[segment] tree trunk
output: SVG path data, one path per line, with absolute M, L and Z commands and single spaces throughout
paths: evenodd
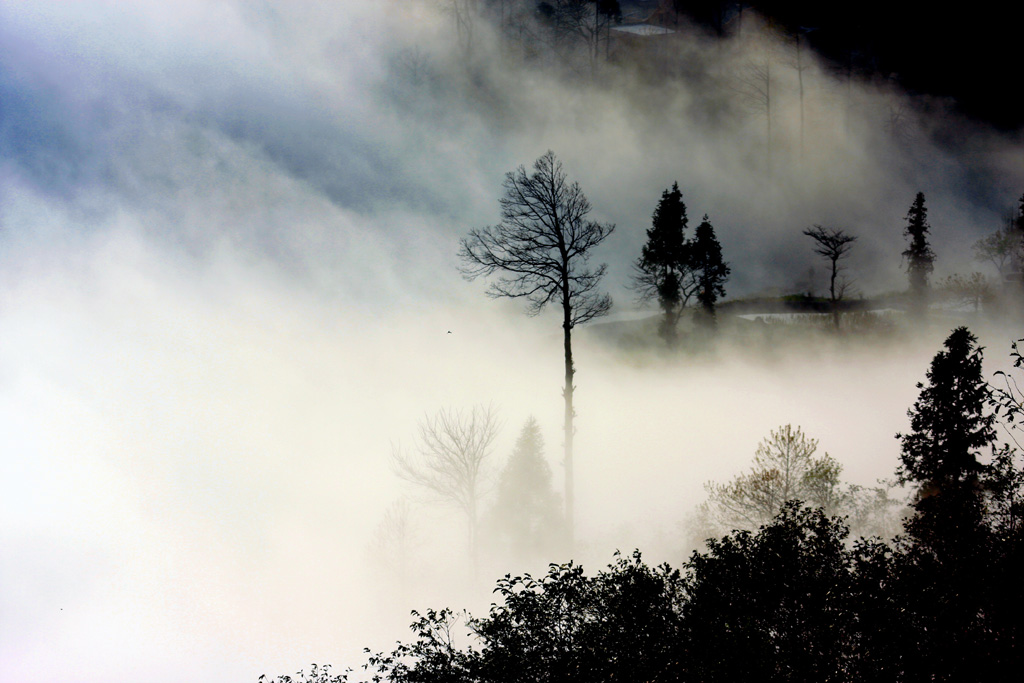
M 801 166 L 801 171 L 804 158 L 804 92 L 802 72 L 803 71 L 800 38 L 800 34 L 797 33 L 796 43 L 797 65 L 799 92 L 799 124 L 800 128 L 799 133 L 799 159 Z
M 568 296 L 563 299 L 564 322 L 563 320 L 564 342 L 565 382 L 563 391 L 564 403 L 564 457 L 565 479 L 565 519 L 568 550 L 573 551 L 574 541 L 574 492 L 573 469 L 573 439 L 574 433 L 573 382 L 574 372 L 571 341 L 571 307 L 568 301 Z
M 836 296 L 835 285 L 837 274 L 837 259 L 833 259 L 830 284 L 830 301 L 835 329 L 838 331 L 839 327 L 839 314 Z
M 469 546 L 472 569 L 472 579 L 475 587 L 479 580 L 479 550 L 478 535 L 477 502 L 475 499 L 470 502 L 470 507 L 468 516 Z

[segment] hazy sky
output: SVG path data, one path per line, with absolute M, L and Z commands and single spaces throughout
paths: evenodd
M 955 254 L 994 228 L 1024 187 L 1024 158 L 1018 143 L 965 124 L 952 153 L 927 142 L 934 123 L 881 84 L 846 86 L 813 67 L 808 72 L 807 145 L 802 163 L 796 148 L 794 98 L 779 95 L 775 168 L 763 168 L 763 121 L 735 106 L 731 77 L 753 58 L 747 50 L 688 37 L 680 51 L 715 63 L 698 86 L 652 83 L 625 72 L 595 82 L 502 63 L 481 29 L 471 74 L 463 67 L 448 23 L 428 2 L 131 2 L 0 2 L 0 655 L 0 681 L 243 680 L 296 670 L 312 661 L 358 664 L 363 645 L 382 647 L 404 636 L 408 608 L 487 605 L 490 577 L 475 595 L 456 591 L 462 575 L 459 519 L 424 505 L 414 507 L 424 538 L 417 597 L 401 605 L 365 550 L 383 511 L 406 491 L 388 468 L 391 443 L 410 442 L 419 419 L 441 408 L 494 403 L 505 424 L 494 455 L 497 469 L 529 414 L 537 416 L 558 479 L 561 351 L 557 319 L 524 317 L 517 303 L 487 300 L 483 283 L 465 283 L 456 272 L 458 238 L 496 220 L 502 174 L 553 149 L 592 200 L 595 218 L 618 226 L 597 257 L 609 263 L 609 287 L 621 315 L 632 311 L 626 283 L 660 192 L 679 180 L 693 225 L 708 212 L 733 268 L 732 295 L 789 287 L 812 264 L 825 279 L 800 230 L 819 222 L 861 235 L 848 271 L 864 294 L 903 288 L 901 221 L 917 190 L 928 195 L 940 276 L 978 266 Z M 799 424 L 861 484 L 893 474 L 897 431 L 943 333 L 940 325 L 919 345 L 777 356 L 771 363 L 738 349 L 693 363 L 624 357 L 581 333 L 577 361 L 578 537 L 592 561 L 606 562 L 616 548 L 658 541 L 666 551 L 708 479 L 725 479 L 747 467 L 759 439 L 783 423 Z M 991 333 L 989 357 L 1004 357 L 1010 336 Z M 779 92 L 793 83 L 782 56 Z M 907 122 L 895 137 L 887 126 L 897 113 Z

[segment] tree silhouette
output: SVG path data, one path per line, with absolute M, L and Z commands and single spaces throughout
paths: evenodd
M 911 422 L 911 432 L 898 435 L 901 445 L 901 464 L 898 474 L 901 483 L 914 483 L 918 488 L 919 498 L 925 498 L 942 488 L 976 481 L 983 468 L 978 459 L 979 449 L 989 445 L 995 439 L 994 416 L 985 412 L 991 391 L 982 376 L 982 349 L 976 346 L 977 339 L 965 326 L 954 329 L 944 342 L 944 350 L 940 350 L 933 359 L 926 375 L 929 384 L 918 383 L 919 398 L 908 412 Z
M 561 163 L 549 150 L 535 162 L 531 174 L 522 166 L 506 174 L 503 186 L 506 194 L 500 199 L 502 221 L 497 225 L 473 230 L 461 242 L 460 257 L 463 263 L 462 272 L 469 279 L 497 274 L 497 279 L 491 282 L 488 294 L 493 297 L 524 298 L 528 303 L 528 313 L 535 316 L 550 303 L 561 305 L 564 355 L 564 452 L 566 520 L 568 539 L 572 545 L 574 522 L 573 454 L 574 421 L 573 396 L 574 369 L 571 334 L 575 326 L 608 313 L 612 303 L 609 295 L 598 293 L 597 289 L 606 269 L 604 264 L 591 268 L 589 264 L 592 251 L 612 233 L 615 226 L 588 220 L 592 206 L 578 184 L 569 182 Z
M 831 266 L 830 285 L 830 303 L 835 329 L 839 329 L 839 319 L 838 302 L 842 299 L 846 286 L 845 282 L 839 281 L 837 290 L 837 276 L 841 269 L 838 262 L 847 256 L 857 238 L 840 229 L 826 228 L 816 224 L 813 228 L 804 230 L 803 234 L 812 238 L 815 243 L 814 251 L 828 260 Z
M 952 331 L 932 361 L 927 374 L 927 384 L 919 383 L 920 396 L 909 411 L 911 432 L 897 435 L 901 443 L 901 462 L 897 475 L 900 481 L 915 486 L 914 515 L 904 524 L 908 537 L 900 568 L 905 587 L 904 600 L 920 627 L 917 644 L 909 649 L 914 667 L 956 680 L 971 679 L 976 662 L 985 655 L 991 636 L 994 592 L 987 585 L 987 569 L 996 563 L 982 483 L 987 468 L 978 457 L 995 440 L 994 415 L 986 413 L 991 390 L 982 377 L 982 351 L 976 344 L 976 338 L 963 326 Z
M 701 307 L 702 315 L 698 318 L 706 327 L 713 328 L 716 322 L 715 307 L 719 297 L 725 296 L 724 284 L 730 273 L 729 265 L 723 261 L 721 247 L 706 213 L 697 228 L 689 249 L 689 261 L 697 285 L 696 290 L 697 300 Z
M 689 251 L 685 236 L 688 220 L 686 209 L 678 183 L 674 183 L 671 190 L 665 190 L 652 216 L 652 225 L 647 231 L 647 241 L 642 248 L 641 255 L 635 265 L 632 286 L 641 302 L 656 298 L 663 312 L 659 333 L 669 345 L 674 344 L 679 317 L 694 289 L 688 278 Z
M 935 254 L 929 245 L 927 237 L 931 227 L 927 220 L 927 211 L 924 193 L 918 192 L 906 216 L 907 224 L 903 232 L 904 236 L 911 238 L 908 248 L 902 252 L 906 266 L 910 285 L 911 311 L 917 316 L 923 315 L 927 307 L 928 278 L 934 268 Z

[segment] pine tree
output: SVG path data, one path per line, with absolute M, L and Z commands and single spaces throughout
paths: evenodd
M 555 550 L 563 528 L 560 497 L 552 489 L 552 474 L 544 455 L 544 444 L 539 425 L 531 416 L 524 425 L 518 437 L 511 455 L 498 481 L 496 501 L 492 513 L 494 527 L 508 542 L 512 551 L 520 556 L 529 555 L 539 556 Z
M 918 383 L 921 394 L 909 412 L 912 432 L 898 436 L 901 442 L 901 466 L 897 474 L 901 483 L 915 483 L 919 488 L 919 497 L 926 497 L 938 489 L 975 482 L 983 468 L 977 457 L 980 449 L 991 444 L 995 437 L 994 416 L 984 414 L 990 395 L 989 385 L 982 379 L 982 349 L 976 346 L 977 340 L 966 327 L 957 327 L 945 340 L 944 349 L 936 354 L 926 375 L 929 385 Z
M 690 266 L 695 273 L 697 284 L 697 300 L 701 307 L 703 315 L 698 318 L 706 327 L 712 328 L 716 325 L 715 306 L 719 298 L 725 296 L 724 282 L 728 279 L 730 272 L 729 265 L 722 260 L 722 250 L 706 213 L 695 233 L 694 239 L 690 245 Z
M 902 254 L 905 261 L 909 279 L 911 302 L 911 308 L 916 315 L 921 315 L 927 309 L 927 300 L 928 278 L 934 268 L 935 254 L 928 242 L 928 235 L 930 231 L 925 204 L 925 195 L 919 191 L 906 216 L 907 223 L 903 235 L 910 238 L 910 244 Z
M 898 481 L 915 485 L 914 515 L 905 524 L 907 534 L 898 563 L 901 600 L 916 626 L 918 643 L 908 643 L 906 666 L 931 680 L 972 680 L 978 661 L 987 656 L 996 596 L 987 575 L 994 562 L 992 536 L 988 521 L 983 483 L 987 467 L 978 459 L 982 449 L 991 445 L 995 439 L 994 416 L 985 412 L 991 390 L 982 378 L 982 350 L 966 327 L 955 328 L 933 360 L 917 401 L 909 412 L 912 432 L 898 436 L 901 442 L 901 465 L 897 472 Z
M 688 225 L 687 212 L 678 183 L 674 183 L 671 190 L 665 190 L 652 216 L 652 226 L 647 231 L 647 241 L 635 266 L 633 286 L 642 302 L 656 297 L 664 315 L 659 332 L 668 344 L 673 344 L 676 338 L 676 328 L 682 310 L 692 292 L 684 286 L 684 273 L 688 258 L 685 232 Z

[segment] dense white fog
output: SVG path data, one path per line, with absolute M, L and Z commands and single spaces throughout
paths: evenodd
M 428 502 L 394 476 L 389 458 L 393 445 L 412 443 L 418 421 L 440 409 L 493 404 L 503 424 L 490 462 L 499 471 L 528 415 L 539 421 L 557 488 L 561 486 L 562 346 L 556 313 L 527 318 L 518 302 L 486 298 L 484 282 L 465 282 L 458 273 L 458 242 L 471 228 L 496 223 L 503 174 L 553 149 L 594 205 L 593 218 L 618 225 L 594 258 L 607 263 L 614 321 L 636 317 L 628 280 L 660 193 L 678 180 L 693 224 L 709 213 L 732 269 L 730 297 L 789 291 L 811 265 L 825 291 L 825 271 L 800 231 L 815 223 L 840 226 L 861 238 L 846 265 L 861 295 L 905 289 L 903 219 L 916 191 L 926 192 L 937 259 L 935 277 L 985 268 L 971 261 L 970 244 L 993 230 L 1024 189 L 1024 153 L 1017 141 L 961 121 L 962 140 L 941 149 L 930 142 L 934 121 L 885 84 L 848 83 L 813 63 L 807 68 L 806 153 L 798 157 L 793 99 L 780 94 L 773 168 L 764 168 L 762 120 L 730 104 L 730 76 L 751 59 L 751 47 L 692 34 L 679 44 L 679 63 L 708 67 L 702 78 L 656 80 L 621 65 L 591 76 L 509 57 L 480 22 L 472 54 L 461 50 L 442 2 L 0 2 L 0 679 L 14 681 L 251 680 L 321 662 L 357 666 L 364 646 L 381 648 L 405 636 L 410 608 L 487 608 L 494 577 L 537 566 L 503 566 L 485 551 L 480 580 L 472 582 L 459 515 Z M 893 474 L 915 387 L 949 328 L 938 319 L 917 338 L 766 350 L 726 340 L 718 351 L 697 356 L 631 352 L 608 342 L 597 326 L 577 331 L 577 556 L 590 568 L 634 547 L 678 563 L 690 549 L 683 524 L 704 495 L 702 484 L 744 471 L 761 437 L 783 424 L 799 425 L 843 465 L 846 480 L 867 485 Z M 375 531 L 389 505 L 408 499 L 415 533 L 410 576 L 402 583 L 375 548 Z M 1004 361 L 1015 331 L 1012 322 L 977 328 L 993 370 Z M 887 124 L 895 111 L 904 118 L 897 136 Z

